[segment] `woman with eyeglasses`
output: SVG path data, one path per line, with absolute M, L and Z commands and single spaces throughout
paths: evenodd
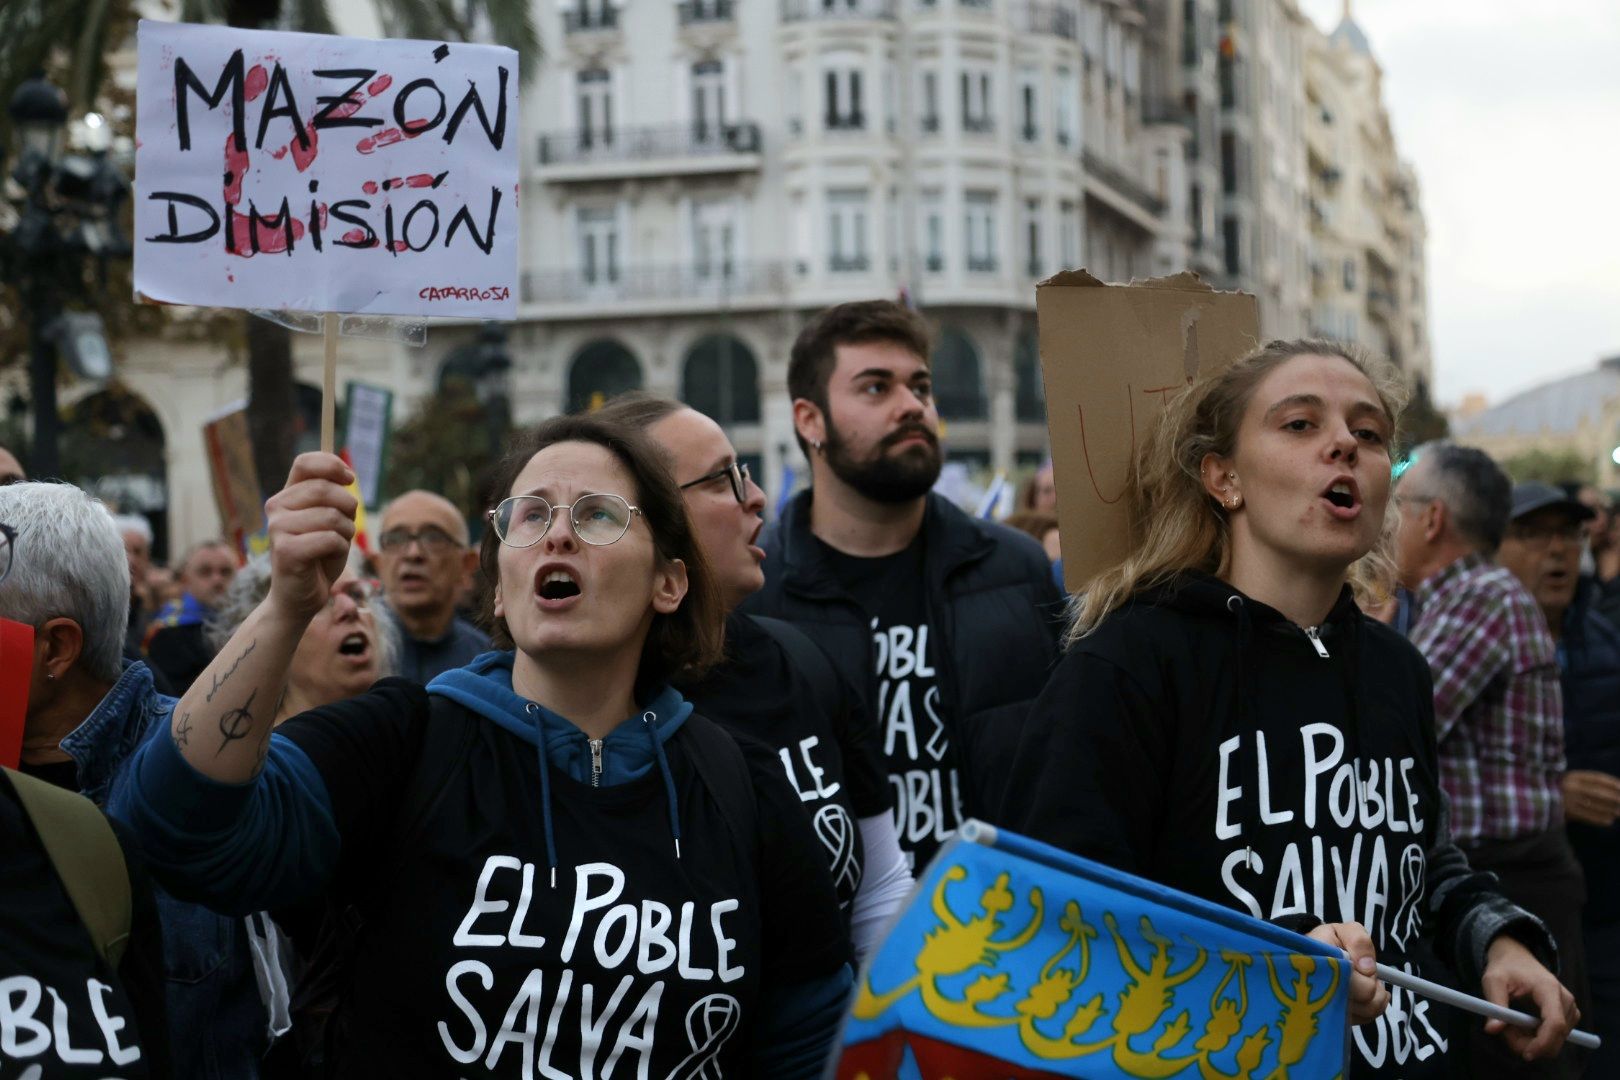
M 481 552 L 495 651 L 422 687 L 386 679 L 365 695 L 300 715 L 269 731 L 297 643 L 342 571 L 353 528 L 349 469 L 331 455 L 303 455 L 270 507 L 271 590 L 177 709 L 169 738 L 148 741 L 125 808 L 170 882 L 222 908 L 272 907 L 324 894 L 347 901 L 360 916 L 345 987 L 330 1032 L 330 1069 L 336 1076 L 818 1076 L 852 982 L 836 899 L 809 822 L 769 753 L 743 749 L 669 685 L 717 658 L 721 622 L 708 569 L 668 470 L 639 432 L 584 417 L 559 417 L 521 438 L 504 463 Z
M 681 488 L 697 537 L 720 590 L 725 616 L 725 660 L 704 674 L 677 683 L 700 712 L 744 736 L 764 741 L 778 754 L 782 768 L 810 814 L 832 874 L 857 959 L 870 952 L 909 893 L 912 881 L 892 818 L 892 800 L 875 720 L 866 714 L 859 695 L 817 645 L 797 627 L 779 620 L 742 614 L 735 608 L 763 586 L 763 551 L 757 545 L 765 499 L 721 427 L 709 417 L 670 399 L 639 391 L 618 396 L 595 415 L 642 430 L 661 447 Z

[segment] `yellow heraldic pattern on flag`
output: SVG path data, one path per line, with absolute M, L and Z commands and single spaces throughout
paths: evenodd
M 954 1044 L 1011 1064 L 1068 1075 L 1225 1080 L 1298 1080 L 1343 1074 L 1347 1036 L 1343 959 L 1319 943 L 1003 832 L 992 847 L 957 840 L 941 851 L 885 945 L 863 974 L 844 1034 L 845 1048 L 901 1028 L 936 1045 Z M 1049 853 L 1108 880 L 1088 880 L 1023 860 L 1002 849 L 1010 841 L 1036 854 Z M 840 1068 L 838 1076 L 876 1075 Z M 1016 1044 L 1004 1044 L 996 1034 L 1016 1035 Z M 1174 938 L 1157 927 L 1175 925 Z

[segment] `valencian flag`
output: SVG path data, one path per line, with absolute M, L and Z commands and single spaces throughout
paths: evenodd
M 841 1053 L 832 1073 L 839 1080 L 1029 1080 L 1048 1077 L 1327 1080 L 1345 1075 L 1348 1044 L 1348 962 L 1331 946 L 1014 834 L 970 820 L 937 854 L 881 948 L 868 960 L 843 1030 Z

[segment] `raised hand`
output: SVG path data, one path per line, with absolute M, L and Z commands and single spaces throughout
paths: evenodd
M 269 600 L 284 616 L 311 619 L 328 600 L 331 587 L 343 573 L 354 531 L 358 502 L 345 486 L 353 481 L 353 472 L 335 455 L 313 452 L 300 455 L 293 464 L 285 487 L 266 503 L 272 570 Z

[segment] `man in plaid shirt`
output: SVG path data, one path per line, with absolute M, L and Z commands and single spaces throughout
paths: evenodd
M 1510 521 L 1511 481 L 1484 452 L 1440 442 L 1420 448 L 1394 492 L 1400 519 L 1398 554 L 1402 583 L 1416 595 L 1411 639 L 1428 661 L 1432 674 L 1442 786 L 1450 800 L 1453 837 L 1476 868 L 1496 872 L 1506 897 L 1543 919 L 1559 944 L 1561 978 L 1585 1009 L 1587 1001 L 1580 918 L 1585 896 L 1584 876 L 1564 833 L 1560 783 L 1565 767 L 1562 704 L 1556 649 L 1539 607 L 1516 577 L 1493 561 Z M 1512 1058 L 1477 1031 L 1473 1043 L 1474 1076 L 1578 1076 L 1577 1063 L 1570 1051 L 1533 1069 Z

